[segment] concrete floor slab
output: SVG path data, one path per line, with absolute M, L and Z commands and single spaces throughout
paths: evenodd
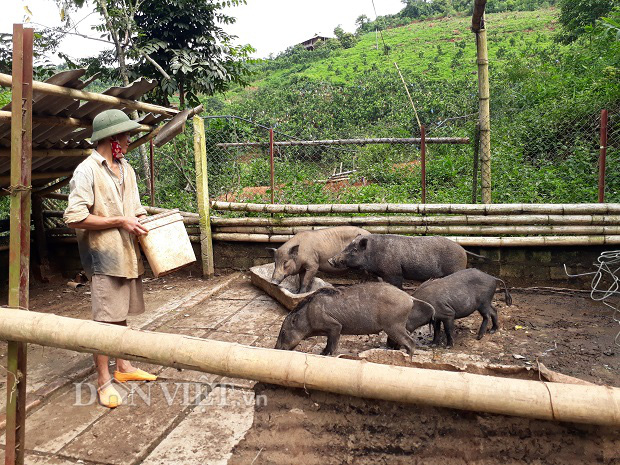
M 226 291 L 219 295 L 218 299 L 238 300 L 249 301 L 255 299 L 268 300 L 271 298 L 263 292 L 252 285 L 248 278 L 244 275 L 244 280 L 233 288 Z
M 26 449 L 36 451 L 53 453 L 57 452 L 102 416 L 110 411 L 98 405 L 95 379 L 93 375 L 83 383 L 71 385 L 64 389 L 48 403 L 28 417 L 27 421 L 28 431 L 26 438 Z
M 217 388 L 186 417 L 146 458 L 141 464 L 146 465 L 161 465 L 173 463 L 178 463 L 186 465 L 225 465 L 232 454 L 232 449 L 241 440 L 252 425 L 254 412 L 254 392 Z
M 191 328 L 204 331 L 206 330 L 215 329 L 233 315 L 238 312 L 245 306 L 246 302 L 229 300 L 214 299 L 214 300 L 202 304 L 197 308 L 190 312 L 179 314 L 167 323 L 170 327 L 182 329 Z
M 27 393 L 33 393 L 59 377 L 70 378 L 73 372 L 77 370 L 76 365 L 83 361 L 87 360 L 90 356 L 87 354 L 60 349 L 30 344 L 27 347 L 28 370 L 27 383 Z M 4 382 L 0 392 L 0 412 L 5 412 L 6 408 L 6 386 Z M 6 366 L 6 350 L 0 357 L 0 365 Z
M 150 452 L 176 423 L 180 419 L 188 412 L 199 393 L 189 391 L 186 396 L 182 385 L 158 381 L 150 383 L 128 383 L 121 388 L 130 389 L 128 397 L 121 406 L 111 411 L 59 451 L 61 455 L 72 458 L 122 465 L 138 463 Z M 192 385 L 186 385 L 191 389 Z
M 268 329 L 276 324 L 280 327 L 282 317 L 275 312 L 257 311 L 252 302 L 236 313 L 222 325 L 217 328 L 219 331 L 232 332 L 242 332 L 246 334 L 262 335 L 266 333 Z

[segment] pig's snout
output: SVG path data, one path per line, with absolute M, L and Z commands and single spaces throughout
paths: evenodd
M 271 278 L 271 282 L 274 284 L 279 285 L 285 278 L 287 276 L 283 273 L 279 273 L 276 271 L 274 271 Z
M 328 258 L 328 262 L 332 267 L 336 268 L 340 268 L 342 265 L 341 261 L 338 256 L 336 256 L 329 259 Z

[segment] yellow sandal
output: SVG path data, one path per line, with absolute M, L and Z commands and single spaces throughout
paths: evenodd
M 137 369 L 131 372 L 124 373 L 117 370 L 114 373 L 114 378 L 117 382 L 122 383 L 129 381 L 155 381 L 157 378 L 157 376 L 146 372 L 140 369 Z
M 116 408 L 122 404 L 122 399 L 120 393 L 110 384 L 108 384 L 103 387 L 97 390 L 98 394 L 99 403 L 103 406 L 109 408 Z

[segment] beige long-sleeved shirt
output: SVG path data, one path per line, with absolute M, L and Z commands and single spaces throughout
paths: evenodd
M 70 192 L 68 205 L 63 218 L 66 224 L 79 222 L 87 218 L 89 214 L 105 217 L 146 215 L 146 210 L 141 206 L 135 173 L 129 164 L 123 158 L 121 161 L 124 174 L 123 186 L 111 170 L 105 158 L 95 151 L 77 167 L 70 182 Z M 136 278 L 145 272 L 136 236 L 119 227 L 102 230 L 92 230 L 76 229 L 79 250 L 82 264 L 87 275 L 98 274 L 129 278 Z

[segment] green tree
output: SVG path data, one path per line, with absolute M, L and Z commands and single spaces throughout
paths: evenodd
M 334 30 L 334 34 L 344 49 L 348 49 L 354 47 L 357 42 L 356 37 L 351 33 L 345 32 L 341 26 L 342 25 L 338 25 Z
M 103 22 L 95 28 L 111 41 L 114 46 L 114 53 L 105 52 L 97 59 L 106 66 L 113 59 L 119 66 L 113 70 L 126 86 L 131 79 L 141 76 L 160 80 L 161 84 L 151 97 L 160 103 L 167 104 L 172 96 L 178 93 L 181 107 L 198 102 L 197 93 L 211 94 L 227 90 L 232 83 L 245 84 L 245 77 L 250 75 L 247 65 L 249 55 L 253 50 L 249 45 L 233 46 L 230 42 L 236 37 L 227 34 L 223 27 L 235 23 L 235 18 L 221 12 L 224 7 L 244 4 L 246 0 L 149 0 L 95 0 L 95 10 L 101 15 Z M 57 0 L 68 26 L 71 21 L 70 12 L 89 5 L 82 0 Z
M 560 12 L 559 21 L 562 26 L 562 30 L 558 36 L 559 41 L 567 44 L 573 42 L 581 35 L 587 32 L 587 27 L 591 28 L 595 26 L 597 20 L 611 11 L 616 4 L 617 0 L 559 0 Z

